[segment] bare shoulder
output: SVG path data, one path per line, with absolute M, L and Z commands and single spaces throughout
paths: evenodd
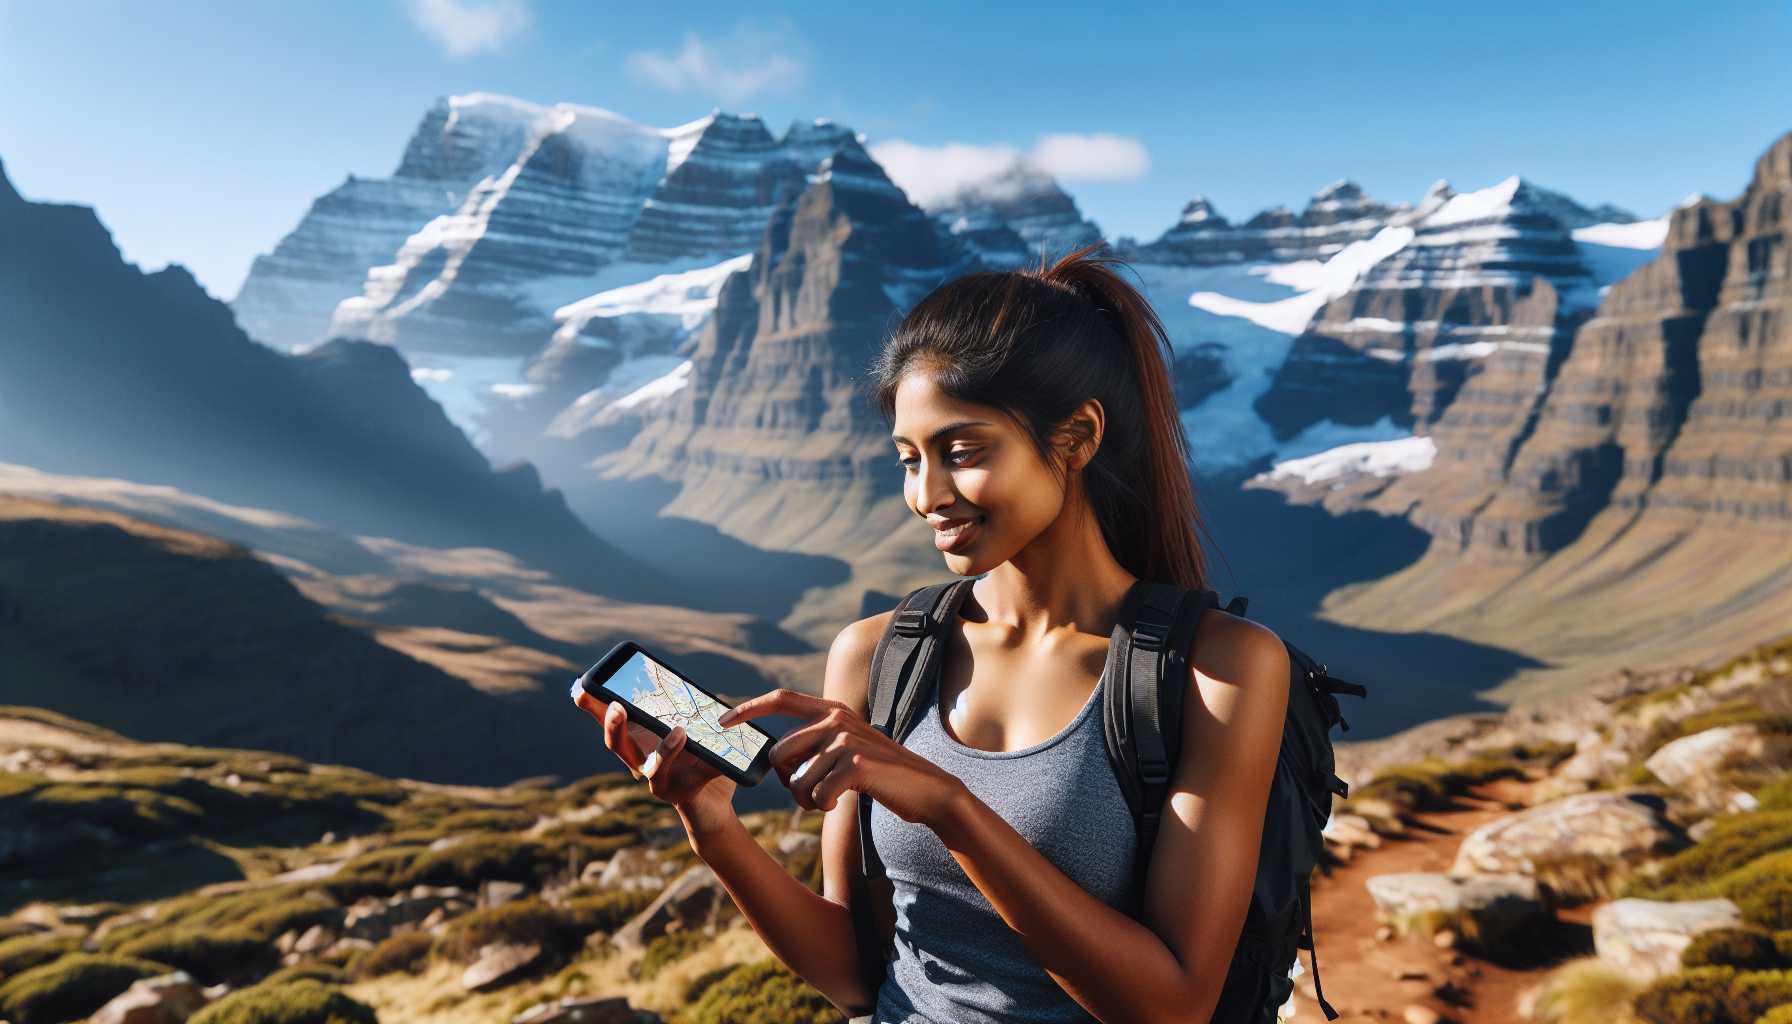
M 1190 663 L 1191 691 L 1188 713 L 1203 722 L 1196 729 L 1234 722 L 1242 729 L 1265 739 L 1279 734 L 1287 706 L 1290 657 L 1282 638 L 1267 626 L 1216 608 L 1202 617 Z
M 1257 622 L 1214 608 L 1203 616 L 1197 634 L 1191 665 L 1192 675 L 1235 685 L 1247 685 L 1252 679 L 1285 680 L 1289 667 L 1289 656 L 1283 640 L 1271 629 Z
M 870 666 L 877 645 L 894 615 L 893 609 L 851 622 L 837 634 L 829 649 L 823 691 L 824 698 L 839 701 L 854 709 L 861 718 L 869 719 L 867 698 Z

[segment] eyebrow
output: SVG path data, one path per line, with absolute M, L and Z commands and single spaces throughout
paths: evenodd
M 928 439 L 929 443 L 935 442 L 944 435 L 967 427 L 992 425 L 987 421 L 957 421 L 946 425 L 933 432 Z M 913 444 L 908 438 L 893 434 L 892 441 Z

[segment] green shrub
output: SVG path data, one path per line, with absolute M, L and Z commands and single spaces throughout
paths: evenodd
M 0 978 L 18 974 L 24 971 L 56 959 L 67 953 L 77 951 L 81 944 L 79 937 L 73 935 L 42 932 L 35 932 L 0 941 Z
M 1792 929 L 1792 849 L 1767 854 L 1717 877 L 1662 886 L 1639 878 L 1626 885 L 1621 895 L 1675 901 L 1725 897 L 1737 903 L 1745 922 L 1775 931 Z
M 1717 928 L 1696 934 L 1681 953 L 1680 962 L 1683 967 L 1714 965 L 1728 965 L 1743 970 L 1764 970 L 1784 966 L 1772 934 L 1754 925 L 1735 928 Z
M 276 985 L 302 980 L 314 980 L 328 985 L 339 986 L 349 984 L 349 977 L 346 971 L 332 964 L 321 962 L 302 962 L 283 967 L 261 980 L 258 985 Z
M 452 919 L 436 941 L 433 949 L 437 955 L 454 960 L 467 960 L 482 946 L 493 942 L 538 943 L 548 950 L 563 953 L 577 949 L 585 935 L 567 910 L 548 904 L 535 896 L 471 912 Z
M 1627 892 L 1647 898 L 1653 893 L 1670 892 L 1688 883 L 1696 883 L 1721 876 L 1744 866 L 1766 853 L 1792 848 L 1792 811 L 1757 811 L 1749 813 L 1728 815 L 1715 819 L 1710 830 L 1699 842 L 1665 859 L 1652 877 L 1640 880 Z
M 1730 981 L 1737 973 L 1735 968 L 1726 966 L 1703 966 L 1685 969 L 1656 979 L 1636 997 L 1634 1005 L 1637 1014 L 1653 1024 L 1732 1024 L 1726 1003 Z
M 1705 711 L 1681 717 L 1666 717 L 1656 723 L 1638 748 L 1637 758 L 1645 760 L 1661 747 L 1674 740 L 1726 725 L 1753 724 L 1768 734 L 1792 734 L 1792 715 L 1765 710 L 1762 705 L 1773 691 L 1768 687 L 1759 692 L 1733 698 Z
M 1792 1003 L 1771 1009 L 1757 1019 L 1753 1024 L 1792 1024 Z
M 688 930 L 679 930 L 665 933 L 651 941 L 647 946 L 641 959 L 631 966 L 631 975 L 637 980 L 650 980 L 663 968 L 677 961 L 709 941 L 712 937 L 700 931 Z
M 1781 930 L 1773 932 L 1773 939 L 1777 953 L 1782 961 L 1787 964 L 1792 964 L 1792 930 Z
M 314 980 L 301 980 L 277 985 L 256 985 L 224 996 L 189 1018 L 188 1024 L 378 1024 L 377 1016 L 372 1008 L 336 989 Z
M 435 822 L 434 826 L 445 833 L 497 831 L 518 831 L 526 829 L 534 824 L 538 816 L 531 811 L 509 808 L 477 808 L 451 813 Z
M 302 932 L 316 924 L 339 923 L 344 915 L 344 909 L 323 890 L 309 890 L 290 898 L 279 899 L 264 906 L 240 920 L 236 927 L 265 941 L 271 941 L 289 930 Z
M 726 964 L 700 974 L 688 982 L 682 994 L 684 1003 L 688 1005 L 697 1001 L 713 985 L 743 965 L 737 964 Z
M 1733 1020 L 1750 1023 L 1773 1007 L 1792 1003 L 1792 971 L 1779 970 L 1739 972 L 1730 982 L 1725 1004 Z
M 1792 810 L 1792 775 L 1786 775 L 1764 785 L 1753 794 L 1758 802 L 1758 810 Z
M 768 958 L 738 967 L 706 988 L 699 999 L 688 1008 L 687 1015 L 694 1024 L 840 1024 L 846 1019 L 823 995 L 792 973 L 779 960 Z
M 416 862 L 429 851 L 423 846 L 387 846 L 360 854 L 343 863 L 333 875 L 319 882 L 318 888 L 337 900 L 347 903 L 366 895 L 389 895 L 401 888 L 407 887 Z
M 0 942 L 25 935 L 39 935 L 44 934 L 44 929 L 34 924 L 11 918 L 0 918 Z M 5 776 L 0 774 L 0 785 L 4 782 Z
M 171 967 L 130 957 L 72 953 L 49 963 L 32 968 L 0 982 L 0 1017 L 16 1024 L 52 1024 L 85 1018 L 140 979 L 170 973 Z
M 501 880 L 530 883 L 538 880 L 540 850 L 536 844 L 515 837 L 496 835 L 477 835 L 440 850 L 426 851 L 417 859 L 405 884 L 452 885 L 476 891 L 483 880 Z
M 402 971 L 415 974 L 426 961 L 435 940 L 431 934 L 418 928 L 396 931 L 370 950 L 356 963 L 355 973 L 358 978 L 371 978 Z
M 121 956 L 136 957 L 172 965 L 186 971 L 203 984 L 209 985 L 224 982 L 238 984 L 261 977 L 276 967 L 279 958 L 275 949 L 264 940 L 251 933 L 235 928 L 212 928 L 200 925 L 184 925 L 179 927 L 162 930 L 121 945 L 116 950 Z
M 621 927 L 651 904 L 658 894 L 653 892 L 629 889 L 613 889 L 589 896 L 574 897 L 567 902 L 566 909 L 580 929 L 587 933 L 598 931 L 611 932 Z

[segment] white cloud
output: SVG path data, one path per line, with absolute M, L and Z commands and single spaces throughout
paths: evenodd
M 1042 136 L 1036 143 L 1031 155 L 1032 163 L 1042 170 L 1064 181 L 1092 181 L 1135 180 L 1144 176 L 1149 169 L 1149 158 L 1143 143 L 1135 137 L 1101 133 L 1082 134 L 1058 133 Z
M 410 18 L 422 31 L 440 44 L 450 57 L 464 57 L 483 51 L 498 51 L 510 40 L 529 27 L 532 19 L 526 0 L 407 0 Z
M 1012 198 L 1033 184 L 1027 179 L 1047 174 L 1060 181 L 1132 180 L 1143 176 L 1149 170 L 1149 156 L 1138 138 L 1117 135 L 1057 133 L 1041 136 L 1029 152 L 1004 144 L 977 145 L 954 143 L 926 147 L 902 140 L 881 141 L 869 147 L 870 153 L 916 205 L 931 209 L 950 202 L 962 191 L 969 190 L 994 201 Z
M 737 105 L 759 95 L 788 92 L 803 78 L 804 62 L 790 51 L 802 49 L 800 42 L 789 28 L 773 30 L 741 27 L 722 43 L 705 42 L 694 33 L 687 33 L 681 48 L 674 54 L 641 52 L 630 55 L 625 66 L 635 80 L 676 94 L 692 93 L 716 97 L 729 106 Z

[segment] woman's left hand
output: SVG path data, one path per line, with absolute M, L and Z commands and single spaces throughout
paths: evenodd
M 768 760 L 801 807 L 831 811 L 841 794 L 849 789 L 869 797 L 907 822 L 936 828 L 945 821 L 957 799 L 967 792 L 962 780 L 875 729 L 846 704 L 783 688 L 742 701 L 721 717 L 724 726 L 770 714 L 782 714 L 810 720 L 775 742 Z

